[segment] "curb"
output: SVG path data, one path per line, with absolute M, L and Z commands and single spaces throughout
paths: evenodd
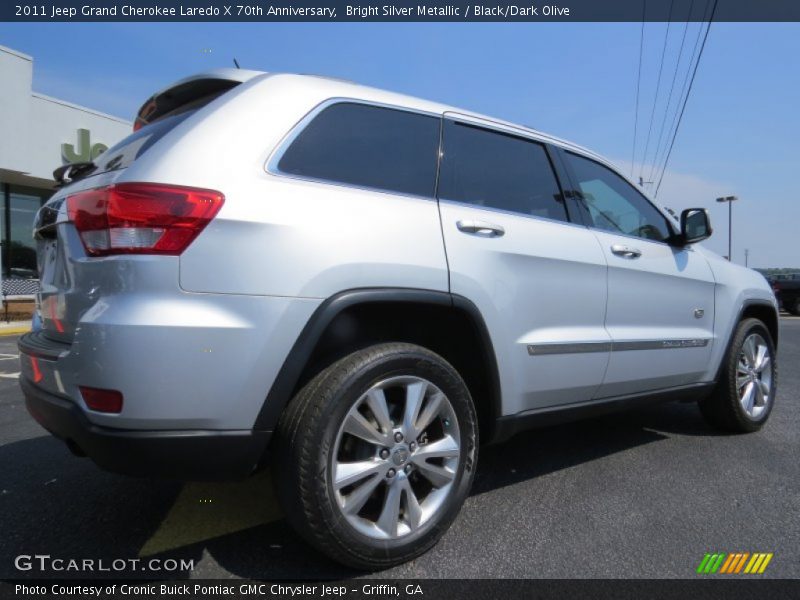
M 6 336 L 17 335 L 29 332 L 31 327 L 19 327 L 17 328 L 5 328 L 7 329 L 0 328 L 0 337 Z

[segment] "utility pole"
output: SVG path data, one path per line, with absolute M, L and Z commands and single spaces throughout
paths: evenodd
M 749 249 L 745 249 L 744 254 L 745 252 L 745 264 L 746 268 L 748 266 L 749 258 Z
M 715 200 L 721 203 L 728 203 L 729 211 L 729 220 L 728 243 L 728 253 L 727 257 L 728 261 L 732 261 L 732 206 L 734 201 L 738 200 L 738 197 L 731 195 L 732 196 L 720 197 Z

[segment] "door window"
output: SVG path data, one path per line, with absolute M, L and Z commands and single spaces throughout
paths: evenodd
M 562 194 L 546 151 L 543 145 L 524 138 L 445 119 L 443 153 L 438 194 L 440 198 L 488 208 L 498 209 L 531 216 L 567 221 L 568 217 Z
M 590 225 L 599 229 L 652 240 L 663 241 L 671 237 L 672 231 L 666 218 L 641 194 L 630 184 L 611 170 L 592 160 L 567 152 L 565 155 L 576 179 L 582 199 L 590 218 Z

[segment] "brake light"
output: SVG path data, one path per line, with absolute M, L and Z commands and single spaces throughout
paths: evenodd
M 216 215 L 225 201 L 222 193 L 210 190 L 146 183 L 124 183 L 80 192 L 67 197 L 68 216 L 78 231 L 87 253 L 91 256 L 105 256 L 119 254 L 149 254 L 180 255 Z
M 82 386 L 79 387 L 81 394 L 86 404 L 90 409 L 98 412 L 113 413 L 120 413 L 123 406 L 123 396 L 121 392 L 114 390 L 101 389 Z

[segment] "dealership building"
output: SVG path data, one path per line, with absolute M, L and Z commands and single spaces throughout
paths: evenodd
M 33 58 L 14 50 L 0 46 L 0 230 L 3 291 L 4 298 L 30 295 L 37 290 L 35 252 L 32 237 L 32 224 L 35 213 L 54 191 L 53 170 L 64 164 L 91 160 L 132 131 L 131 122 L 32 91 Z

